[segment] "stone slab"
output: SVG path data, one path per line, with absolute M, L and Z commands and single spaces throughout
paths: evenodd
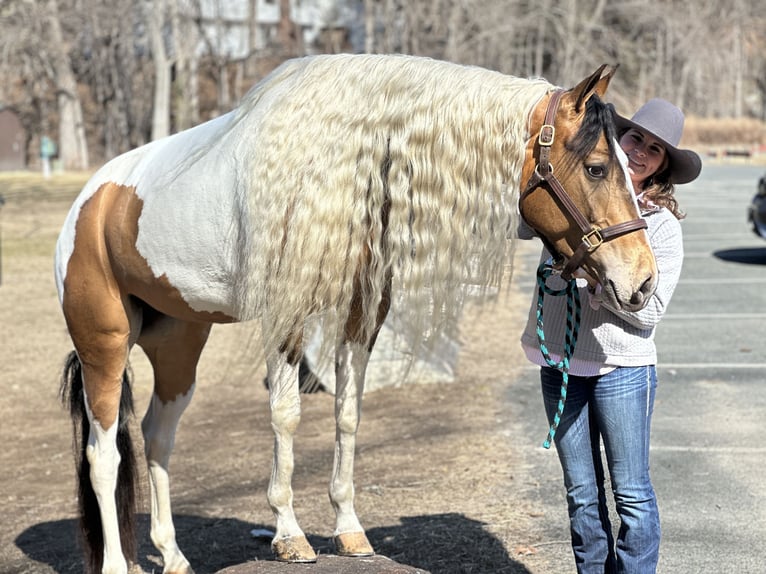
M 288 563 L 273 561 L 254 561 L 228 567 L 218 572 L 217 574 L 430 574 L 428 571 L 401 564 L 383 556 L 376 556 L 360 558 L 352 558 L 329 555 L 319 555 L 317 562 L 308 564 Z

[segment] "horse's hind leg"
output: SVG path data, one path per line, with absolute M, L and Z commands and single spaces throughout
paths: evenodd
M 289 562 L 316 562 L 316 555 L 298 524 L 293 510 L 293 494 L 291 483 L 294 465 L 293 438 L 300 421 L 299 370 L 298 361 L 286 352 L 278 351 L 267 356 L 271 417 L 275 439 L 272 472 L 268 490 L 268 499 L 276 520 L 276 530 L 272 545 L 272 550 L 277 560 Z
M 390 308 L 390 280 L 378 309 L 376 329 L 369 342 L 364 341 L 365 337 L 361 333 L 361 300 L 358 293 L 352 304 L 352 310 L 345 328 L 345 337 L 336 351 L 336 391 L 335 398 L 336 444 L 332 478 L 329 493 L 331 501 L 336 512 L 336 526 L 334 538 L 337 554 L 347 556 L 368 556 L 375 553 L 355 513 L 353 474 L 357 431 L 360 419 L 366 369 L 378 333 Z
M 367 556 L 375 554 L 357 517 L 354 506 L 354 489 L 353 478 L 356 435 L 361 415 L 361 407 L 366 367 L 370 356 L 370 351 L 365 345 L 346 341 L 340 345 L 336 353 L 336 394 L 335 398 L 336 444 L 332 478 L 329 492 L 331 501 L 336 513 L 336 528 L 334 534 L 334 540 L 337 554 L 347 556 Z
M 177 426 L 182 415 L 192 398 L 196 377 L 196 367 L 210 331 L 210 324 L 185 322 L 149 312 L 145 313 L 144 328 L 137 342 L 145 352 L 154 370 L 154 391 L 150 404 L 142 422 L 142 428 L 151 489 L 151 538 L 155 546 L 162 553 L 165 574 L 192 574 L 191 566 L 178 547 L 172 517 L 168 468 Z
M 129 398 L 129 387 L 123 392 L 130 334 L 130 320 L 121 299 L 113 297 L 114 288 L 98 280 L 105 277 L 96 275 L 79 289 L 65 293 L 63 307 L 69 331 L 77 353 L 70 362 L 70 399 L 73 417 L 83 417 L 79 488 L 81 523 L 89 565 L 88 570 L 106 573 L 127 573 L 127 561 L 135 555 L 134 509 L 135 469 L 132 447 L 125 418 L 133 406 L 120 401 Z M 84 398 L 80 404 L 77 394 Z M 74 412 L 81 408 L 85 413 Z

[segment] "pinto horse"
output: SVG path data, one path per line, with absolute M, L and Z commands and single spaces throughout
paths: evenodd
M 193 396 L 198 361 L 213 323 L 258 320 L 270 386 L 271 418 L 276 440 L 267 497 L 277 522 L 272 548 L 277 560 L 309 563 L 317 558 L 297 522 L 292 505 L 293 435 L 300 417 L 298 374 L 306 320 L 326 317 L 324 337 L 333 349 L 336 368 L 336 446 L 329 496 L 336 515 L 334 541 L 338 555 L 362 556 L 374 553 L 354 510 L 353 465 L 366 365 L 380 327 L 397 293 L 409 296 L 414 335 L 437 331 L 459 313 L 463 285 L 498 286 L 509 267 L 519 212 L 569 268 L 582 268 L 603 286 L 604 295 L 616 308 L 639 310 L 654 290 L 657 269 L 624 169 L 616 153 L 612 109 L 601 100 L 615 70 L 603 67 L 568 91 L 540 79 L 520 79 L 479 68 L 408 56 L 336 55 L 289 60 L 252 88 L 238 109 L 196 127 L 133 150 L 110 161 L 92 177 L 72 206 L 57 243 L 55 271 L 60 300 L 73 345 L 62 379 L 62 396 L 71 406 L 78 452 L 80 513 L 89 570 L 123 574 L 135 554 L 134 515 L 135 462 L 126 422 L 132 408 L 126 368 L 131 347 L 140 346 L 154 369 L 154 392 L 141 425 L 151 490 L 151 539 L 162 554 L 165 573 L 189 573 L 192 569 L 177 544 L 171 512 L 168 466 L 178 421 Z

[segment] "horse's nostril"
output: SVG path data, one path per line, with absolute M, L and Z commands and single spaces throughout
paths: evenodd
M 633 305 L 640 305 L 653 294 L 654 286 L 653 277 L 649 275 L 645 280 L 640 287 L 632 296 L 630 302 Z
M 641 286 L 640 291 L 643 295 L 648 297 L 652 295 L 656 287 L 656 285 L 654 281 L 654 277 L 650 275 L 646 279 Z

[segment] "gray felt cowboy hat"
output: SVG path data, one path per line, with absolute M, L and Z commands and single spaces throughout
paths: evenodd
M 670 163 L 669 167 L 670 171 L 669 182 L 676 184 L 684 184 L 696 179 L 700 174 L 702 165 L 700 157 L 694 151 L 677 148 L 682 135 L 684 123 L 684 113 L 672 103 L 662 99 L 656 98 L 648 101 L 629 119 L 615 114 L 615 119 L 618 131 L 622 132 L 629 128 L 635 128 L 649 133 L 661 141 L 666 148 Z

